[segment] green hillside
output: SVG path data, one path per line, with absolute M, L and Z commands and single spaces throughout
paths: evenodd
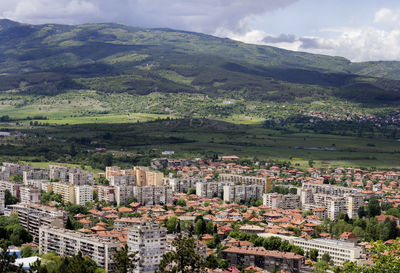
M 397 63 L 368 63 L 354 64 L 343 58 L 293 52 L 272 47 L 252 45 L 202 34 L 166 29 L 143 29 L 114 24 L 95 24 L 72 26 L 48 24 L 44 25 L 28 25 L 1 19 L 0 24 L 0 91 L 6 92 L 12 90 L 13 94 L 26 95 L 56 95 L 71 90 L 94 90 L 107 93 L 127 93 L 133 95 L 147 95 L 154 92 L 169 93 L 193 93 L 216 97 L 257 101 L 293 101 L 305 98 L 313 100 L 325 99 L 329 97 L 367 104 L 392 104 L 400 101 L 400 81 L 384 79 L 384 77 L 397 79 Z

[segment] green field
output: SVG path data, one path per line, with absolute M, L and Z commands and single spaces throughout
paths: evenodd
M 23 126 L 18 127 L 19 131 L 34 135 L 39 135 L 39 138 L 30 139 L 31 143 L 30 149 L 37 152 L 38 159 L 22 149 L 22 143 L 14 142 L 15 147 L 21 147 L 20 156 L 15 157 L 20 160 L 44 162 L 47 155 L 46 150 L 70 149 L 70 145 L 75 145 L 77 149 L 88 151 L 101 147 L 124 154 L 136 154 L 156 156 L 161 156 L 161 152 L 167 150 L 174 150 L 177 157 L 200 157 L 211 156 L 216 153 L 220 155 L 235 155 L 245 158 L 253 158 L 261 160 L 271 160 L 290 161 L 295 167 L 308 168 L 310 159 L 314 161 L 314 167 L 337 167 L 400 168 L 400 142 L 392 139 L 305 133 L 287 133 L 277 130 L 266 129 L 260 124 L 255 123 L 250 125 L 230 123 L 216 120 L 202 119 L 181 119 L 167 120 L 163 119 L 146 122 L 106 123 L 91 123 L 81 124 L 75 120 L 75 125 L 41 126 L 34 126 L 30 128 Z M 51 140 L 41 140 L 52 136 Z M 64 161 L 65 157 L 61 155 L 60 159 Z M 62 150 L 61 154 L 67 153 Z

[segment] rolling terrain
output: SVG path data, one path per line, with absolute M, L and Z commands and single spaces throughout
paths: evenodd
M 163 150 L 173 149 L 180 155 L 209 155 L 213 153 L 229 154 L 285 160 L 291 159 L 294 164 L 305 164 L 312 159 L 322 165 L 337 164 L 367 167 L 398 167 L 400 146 L 399 138 L 400 62 L 377 62 L 353 63 L 344 58 L 294 52 L 267 46 L 251 45 L 203 34 L 167 29 L 143 29 L 116 24 L 60 25 L 29 25 L 0 19 L 0 130 L 27 134 L 29 140 L 14 139 L 3 143 L 0 158 L 28 161 L 64 161 L 70 145 L 81 151 L 92 151 L 97 147 L 137 154 L 156 156 Z M 61 144 L 66 142 L 68 149 L 64 150 Z M 80 163 L 73 160 L 67 163 Z

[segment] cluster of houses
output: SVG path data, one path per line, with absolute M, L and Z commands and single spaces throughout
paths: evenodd
M 47 169 L 36 169 L 31 166 L 5 162 L 0 170 L 0 212 L 6 215 L 17 214 L 20 222 L 33 236 L 33 242 L 42 254 L 51 251 L 61 255 L 72 255 L 80 251 L 93 258 L 99 266 L 111 272 L 115 272 L 115 264 L 112 259 L 112 253 L 126 244 L 134 251 L 140 251 L 140 260 L 136 272 L 154 272 L 160 263 L 163 254 L 171 250 L 171 243 L 177 234 L 173 232 L 167 233 L 167 221 L 175 216 L 181 227 L 195 226 L 199 218 L 215 227 L 215 235 L 204 234 L 197 239 L 197 251 L 204 257 L 217 254 L 210 244 L 217 235 L 225 248 L 221 255 L 230 265 L 230 272 L 247 267 L 263 273 L 277 266 L 289 272 L 300 272 L 305 266 L 305 257 L 295 253 L 267 250 L 248 241 L 241 241 L 230 236 L 233 230 L 266 238 L 275 236 L 307 251 L 317 248 L 320 259 L 324 253 L 328 253 L 336 265 L 342 265 L 347 261 L 362 263 L 369 259 L 366 247 L 352 232 L 344 233 L 338 238 L 328 233 L 319 234 L 316 239 L 316 228 L 326 219 L 337 220 L 343 213 L 354 219 L 358 217 L 357 211 L 372 197 L 378 197 L 381 203 L 389 203 L 396 207 L 400 202 L 399 183 L 400 171 L 367 171 L 353 168 L 315 169 L 311 168 L 301 171 L 294 168 L 285 168 L 270 164 L 253 168 L 239 164 L 237 157 L 227 157 L 219 161 L 203 159 L 153 159 L 151 168 L 137 166 L 127 171 L 115 166 L 106 168 L 105 173 L 95 175 L 75 167 L 52 165 Z M 53 201 L 44 204 L 40 197 L 44 192 L 58 194 L 65 204 L 70 203 L 84 206 L 88 209 L 72 215 L 65 210 L 59 202 Z M 18 204 L 5 206 L 5 190 L 18 197 Z M 284 193 L 270 192 L 276 185 L 289 190 Z M 210 269 L 209 272 L 227 272 L 220 269 Z M 378 221 L 385 221 L 386 215 L 378 216 Z M 396 217 L 391 216 L 391 220 L 399 221 Z

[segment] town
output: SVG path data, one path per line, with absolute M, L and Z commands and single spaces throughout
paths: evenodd
M 115 254 L 125 247 L 140 258 L 134 261 L 134 272 L 156 272 L 163 262 L 164 254 L 177 249 L 176 242 L 183 235 L 194 239 L 195 251 L 207 272 L 312 272 L 316 269 L 327 270 L 342 270 L 349 266 L 370 266 L 374 264 L 374 242 L 380 240 L 386 245 L 398 244 L 400 210 L 399 171 L 385 170 L 370 170 L 351 168 L 310 168 L 302 170 L 279 163 L 242 160 L 236 156 L 222 156 L 210 159 L 186 159 L 154 158 L 149 166 L 134 166 L 130 169 L 122 169 L 117 166 L 108 166 L 103 173 L 93 173 L 77 167 L 50 164 L 47 169 L 39 169 L 29 165 L 3 162 L 0 168 L 0 215 L 0 232 L 9 243 L 6 251 L 17 254 L 15 264 L 27 269 L 38 259 L 45 265 L 49 255 L 66 256 L 82 255 L 95 262 L 98 267 L 109 272 L 119 272 Z

